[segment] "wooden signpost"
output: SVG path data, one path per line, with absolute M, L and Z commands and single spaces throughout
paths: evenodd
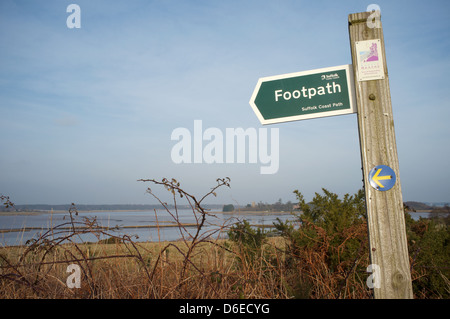
M 412 298 L 412 290 L 402 195 L 399 173 L 399 167 L 386 59 L 382 26 L 380 20 L 378 27 L 367 23 L 370 12 L 362 12 L 348 15 L 349 31 L 355 85 L 362 166 L 363 170 L 365 190 L 371 263 L 377 265 L 379 280 L 378 288 L 374 288 L 374 298 L 393 299 L 407 299 Z M 392 169 L 393 173 L 383 173 L 384 167 L 377 168 L 380 164 Z M 392 183 L 394 179 L 394 185 L 382 184 L 387 181 Z
M 374 297 L 378 299 L 409 299 L 413 297 L 400 178 L 389 83 L 382 26 L 378 13 L 376 23 L 371 22 L 372 12 L 349 14 L 348 18 L 352 63 L 347 69 L 347 74 L 339 67 L 309 71 L 259 79 L 250 103 L 262 124 L 268 124 L 326 116 L 354 113 L 353 100 L 355 98 L 359 133 L 368 225 L 371 264 L 368 268 L 375 272 L 371 275 L 374 279 Z M 334 111 L 333 106 L 338 106 L 342 109 Z M 348 70 L 354 74 L 348 76 Z M 343 85 L 348 82 L 348 86 Z

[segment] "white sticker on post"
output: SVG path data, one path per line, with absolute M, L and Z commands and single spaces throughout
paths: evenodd
M 380 39 L 376 39 L 372 40 L 360 41 L 355 42 L 357 58 L 358 59 L 357 74 L 357 81 L 363 81 L 384 79 L 385 76 L 384 71 L 381 43 Z

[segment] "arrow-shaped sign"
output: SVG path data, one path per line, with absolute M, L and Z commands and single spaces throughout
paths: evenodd
M 378 190 L 385 191 L 391 189 L 394 185 L 396 181 L 396 176 L 394 171 L 388 166 L 384 165 L 380 165 L 375 167 L 370 171 L 369 176 L 369 181 L 372 187 Z
M 260 78 L 251 97 L 250 104 L 258 118 L 262 124 L 270 124 L 291 121 L 309 119 L 320 117 L 356 113 L 355 95 L 352 66 L 350 65 L 343 65 L 332 67 L 312 70 Z

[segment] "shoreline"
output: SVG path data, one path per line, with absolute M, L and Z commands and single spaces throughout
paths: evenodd
M 42 211 L 30 211 L 0 212 L 0 216 L 4 216 L 25 215 L 32 215 L 53 214 L 65 214 L 63 213 L 69 214 L 69 212 L 65 210 L 44 210 Z M 150 212 L 150 210 L 146 209 L 140 210 L 134 209 L 132 210 L 77 210 L 77 213 L 98 213 L 119 212 Z M 165 209 L 156 209 L 161 211 L 165 211 Z M 154 213 L 153 210 L 152 213 Z
M 418 210 L 414 211 L 406 211 L 411 214 L 418 213 L 430 213 L 433 211 L 429 210 Z
M 45 210 L 41 211 L 18 211 L 4 212 L 0 212 L 0 216 L 30 215 L 55 214 L 61 214 L 65 213 L 69 214 L 69 212 L 64 210 Z M 294 212 L 282 211 L 233 211 L 229 212 L 213 211 L 207 211 L 207 213 L 214 214 L 234 215 L 257 214 L 265 214 L 263 215 L 276 214 L 278 215 L 283 214 L 291 214 Z M 77 210 L 78 213 L 98 213 L 119 212 L 151 212 L 147 209 L 140 210 L 134 209 L 132 210 Z M 165 212 L 166 211 L 163 207 L 162 209 L 157 209 L 157 211 Z M 300 213 L 300 211 L 296 211 Z
M 287 215 L 291 215 L 295 212 L 283 211 L 249 211 L 243 210 L 245 211 L 241 211 L 221 212 L 214 212 L 216 213 L 220 213 L 226 215 L 236 215 L 259 214 L 268 215 L 272 214 L 277 215 L 283 215 L 283 214 Z M 302 213 L 301 212 L 301 211 L 296 211 L 295 213 Z
M 156 228 L 179 227 L 197 227 L 197 224 L 193 223 L 185 223 L 179 224 L 173 223 L 167 224 L 163 224 L 153 225 L 132 225 L 116 227 L 99 226 L 95 227 L 75 227 L 75 230 L 79 231 L 80 230 L 111 230 L 129 228 Z M 36 230 L 50 230 L 53 228 L 47 227 L 23 227 L 25 228 L 4 229 L 0 229 L 0 233 L 21 232 Z M 53 229 L 57 228 L 57 230 L 72 230 L 74 227 L 54 227 Z

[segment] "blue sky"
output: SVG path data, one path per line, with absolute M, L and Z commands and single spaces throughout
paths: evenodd
M 173 130 L 181 126 L 193 131 L 194 120 L 202 120 L 203 128 L 262 128 L 248 101 L 259 78 L 351 63 L 347 18 L 349 13 L 366 11 L 368 4 L 377 3 L 381 9 L 404 201 L 412 200 L 432 202 L 450 201 L 449 136 L 450 103 L 447 95 L 450 70 L 450 2 L 446 1 L 186 1 L 15 1 L 1 0 L 0 9 L 0 192 L 18 204 L 75 202 L 80 204 L 149 203 L 155 202 L 145 191 L 149 185 L 136 181 L 141 178 L 177 178 L 188 192 L 201 196 L 214 186 L 216 178 L 230 176 L 232 188 L 220 190 L 214 202 L 244 205 L 251 202 L 295 201 L 293 190 L 299 189 L 308 200 L 323 187 L 341 195 L 354 192 L 363 187 L 356 114 L 278 124 L 264 127 L 279 128 L 280 140 L 279 171 L 272 175 L 260 175 L 260 164 L 174 164 L 170 155 L 175 142 L 170 139 Z M 68 29 L 66 7 L 73 2 L 81 7 L 81 29 Z

